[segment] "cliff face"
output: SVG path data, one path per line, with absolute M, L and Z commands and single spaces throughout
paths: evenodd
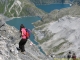
M 22 54 L 21 52 L 17 51 L 16 47 L 18 47 L 18 44 L 20 40 L 20 39 L 19 35 L 20 37 L 19 32 L 16 28 L 10 26 L 5 23 L 6 19 L 5 21 L 6 18 L 4 16 L 0 15 L 0 60 L 27 60 L 25 59 L 30 60 L 51 60 L 51 59 L 42 53 L 40 51 L 36 45 L 34 44 L 31 46 L 30 47 L 30 42 L 32 41 L 28 40 L 25 46 L 26 53 L 25 51 L 26 55 Z
M 19 0 L 0 0 L 0 13 L 6 15 L 4 16 L 13 17 L 27 16 L 41 16 L 45 14 L 42 10 L 38 9 L 35 5 L 28 0 L 23 0 L 25 1 Z
M 58 55 L 61 56 L 59 55 L 63 56 L 61 57 L 66 56 L 67 52 L 70 51 L 73 53 L 74 52 L 76 53 L 77 57 L 80 57 L 80 48 L 79 50 L 80 45 L 79 45 L 80 43 L 80 39 L 79 37 L 80 35 L 79 31 L 80 27 L 79 29 L 80 22 L 79 24 L 80 18 L 80 6 L 76 5 L 73 6 L 68 8 L 66 8 L 59 10 L 55 10 L 44 16 L 43 17 L 41 21 L 36 21 L 38 22 L 33 23 L 35 27 L 35 29 L 33 29 L 34 34 L 35 36 L 35 40 L 37 40 L 40 44 L 40 45 L 45 53 L 49 55 L 51 54 L 55 54 L 56 56 Z

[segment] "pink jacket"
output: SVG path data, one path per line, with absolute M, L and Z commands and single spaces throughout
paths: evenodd
M 21 29 L 22 35 L 21 33 L 22 39 L 26 39 L 26 32 L 25 28 L 23 28 Z

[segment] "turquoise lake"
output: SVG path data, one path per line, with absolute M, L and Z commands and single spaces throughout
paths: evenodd
M 28 29 L 32 30 L 34 27 L 32 24 L 32 23 L 38 21 L 36 20 L 40 20 L 40 18 L 38 17 L 22 17 L 20 18 L 15 18 L 9 21 L 7 21 L 7 25 L 8 24 L 15 27 L 19 30 L 20 29 L 20 25 L 23 24 L 24 24 L 24 26 Z M 31 34 L 30 38 L 34 44 L 35 42 L 36 46 L 38 43 L 34 40 L 34 36 L 35 35 Z
M 49 12 L 48 13 L 55 9 L 59 9 L 57 10 L 64 8 L 70 7 L 70 5 L 68 4 L 52 4 L 48 5 L 36 5 L 37 7 L 45 11 L 45 12 Z
M 41 18 L 37 16 L 35 17 L 27 17 L 15 18 L 11 20 L 6 22 L 8 24 L 17 28 L 18 29 L 20 29 L 20 24 L 24 24 L 25 27 L 32 30 L 34 27 L 32 24 L 32 23 L 37 21 L 40 20 L 41 20 Z M 49 13 L 51 11 L 55 9 L 59 9 L 63 8 L 70 7 L 69 4 L 58 4 L 60 5 L 56 4 L 51 4 L 49 5 L 36 5 L 37 7 Z M 35 41 L 34 36 L 35 35 L 31 34 L 30 39 L 34 44 L 38 45 L 38 42 Z M 43 50 L 42 50 L 40 46 L 39 47 L 40 51 L 45 54 Z

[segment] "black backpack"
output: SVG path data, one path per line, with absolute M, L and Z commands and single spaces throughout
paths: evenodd
M 68 54 L 67 58 L 71 58 L 71 56 L 72 55 Z

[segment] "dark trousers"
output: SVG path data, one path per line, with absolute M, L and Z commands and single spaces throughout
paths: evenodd
M 21 39 L 19 43 L 19 47 L 22 53 L 23 51 L 24 53 L 25 49 L 24 46 L 27 41 L 27 39 Z

